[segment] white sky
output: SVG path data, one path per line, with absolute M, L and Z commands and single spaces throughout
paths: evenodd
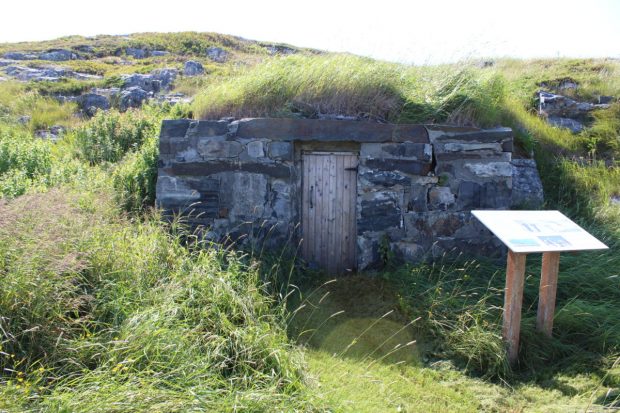
M 620 57 L 620 0 L 503 0 L 454 0 L 396 1 L 392 0 L 366 1 L 310 0 L 306 1 L 252 0 L 110 0 L 100 1 L 78 0 L 3 0 L 0 4 L 0 42 L 9 42 L 50 39 L 68 35 L 122 34 L 138 32 L 210 31 L 238 35 L 249 39 L 273 41 L 334 51 L 345 51 L 381 59 L 415 63 L 438 63 L 479 56 L 492 57 Z

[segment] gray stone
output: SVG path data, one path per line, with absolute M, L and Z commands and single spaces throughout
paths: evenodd
M 206 49 L 206 54 L 208 58 L 215 62 L 222 63 L 224 63 L 228 58 L 228 52 L 221 48 L 217 47 L 210 47 Z
M 579 102 L 565 96 L 543 91 L 539 91 L 537 95 L 539 103 L 539 114 L 549 118 L 568 118 L 581 121 L 586 120 L 592 110 L 606 108 L 610 105 L 604 104 L 595 104 L 587 102 Z
M 428 185 L 413 184 L 407 201 L 407 205 L 406 212 L 410 212 L 413 211 L 418 212 L 422 212 L 427 211 L 428 207 L 429 189 Z
M 400 159 L 421 160 L 426 162 L 430 162 L 432 158 L 432 148 L 430 144 L 405 142 L 396 144 L 386 143 L 364 143 L 361 145 L 360 156 L 364 158 L 369 157 L 382 159 L 387 158 Z
M 160 174 L 157 181 L 156 187 L 156 191 L 158 202 L 161 205 L 171 204 L 176 205 L 188 205 L 199 200 L 200 196 L 199 192 L 191 187 L 187 182 L 179 178 Z
M 485 178 L 506 177 L 512 177 L 512 167 L 510 162 L 488 162 L 486 163 L 467 163 L 463 166 L 470 171 L 470 172 L 479 177 Z
M 91 116 L 95 114 L 97 110 L 106 110 L 110 109 L 110 101 L 108 97 L 100 94 L 94 93 L 87 93 L 80 96 L 77 100 L 78 104 L 82 110 Z
M 3 58 L 5 59 L 16 60 L 35 60 L 39 58 L 38 54 L 33 53 L 23 52 L 8 52 L 3 54 Z
M 25 125 L 29 123 L 31 119 L 31 117 L 27 115 L 22 115 L 24 116 L 20 116 L 17 120 L 19 124 Z
M 366 169 L 360 173 L 360 178 L 367 182 L 371 185 L 377 185 L 385 187 L 392 187 L 396 185 L 407 185 L 411 183 L 411 179 L 409 177 L 397 172 L 393 171 L 377 171 L 372 169 L 368 169 L 364 168 Z
M 496 181 L 480 183 L 468 181 L 461 181 L 458 187 L 457 198 L 457 209 L 466 211 L 481 208 L 506 209 L 510 207 L 512 203 L 512 191 L 509 187 L 506 182 L 500 181 Z
M 143 59 L 149 57 L 149 53 L 147 49 L 129 47 L 125 49 L 125 53 L 127 56 L 131 56 L 135 58 L 136 59 Z
M 452 207 L 455 203 L 455 197 L 450 188 L 448 187 L 434 187 L 429 190 L 428 195 L 429 206 L 433 209 L 446 210 Z
M 77 55 L 69 50 L 63 49 L 59 49 L 55 50 L 51 50 L 47 52 L 40 54 L 39 57 L 40 60 L 61 61 L 65 61 L 77 59 Z
M 45 140 L 49 140 L 53 142 L 57 142 L 64 134 L 66 130 L 63 126 L 56 125 L 46 130 L 39 130 L 35 131 L 35 137 Z
M 358 269 L 363 270 L 367 269 L 376 264 L 379 258 L 378 249 L 378 244 L 377 240 L 380 235 L 376 235 L 374 240 L 370 233 L 366 236 L 359 235 L 357 238 L 357 253 Z
M 141 106 L 148 98 L 148 93 L 140 87 L 134 86 L 126 89 L 121 92 L 120 99 L 119 110 L 124 111 L 130 108 L 137 108 Z
M 297 50 L 291 47 L 283 45 L 271 44 L 273 45 L 264 45 L 264 46 L 271 55 L 277 55 L 275 54 L 284 55 L 289 55 L 297 53 Z
M 77 45 L 79 46 L 74 46 L 73 49 L 78 51 L 81 52 L 90 54 L 95 53 L 95 50 L 93 46 L 87 45 Z
M 443 145 L 443 150 L 447 152 L 462 152 L 477 151 L 486 150 L 492 153 L 500 153 L 503 151 L 502 144 L 494 142 L 482 143 L 469 143 L 451 142 Z
M 422 245 L 409 241 L 398 241 L 400 242 L 390 243 L 391 247 L 398 259 L 408 262 L 419 262 L 424 261 L 429 250 Z
M 151 76 L 152 76 L 154 80 L 159 81 L 161 89 L 165 90 L 170 88 L 175 80 L 178 74 L 177 69 L 169 68 L 165 68 L 161 69 L 156 69 L 151 72 Z
M 187 76 L 195 76 L 204 74 L 204 69 L 203 65 L 199 62 L 195 61 L 186 61 L 184 67 L 184 75 Z
M 126 89 L 132 87 L 139 87 L 148 92 L 156 93 L 163 89 L 169 89 L 176 78 L 178 73 L 176 69 L 157 69 L 148 74 L 136 74 L 124 75 L 122 76 L 123 82 L 123 88 Z
M 102 78 L 101 76 L 86 74 L 77 72 L 64 68 L 51 66 L 40 68 L 33 68 L 13 65 L 11 66 L 7 66 L 4 70 L 6 74 L 19 80 L 24 81 L 58 81 L 64 78 L 73 78 L 79 80 L 97 80 Z
M 155 50 L 150 53 L 152 57 L 159 57 L 166 56 L 170 54 L 170 52 L 161 50 Z
M 426 125 L 430 142 L 435 145 L 439 143 L 455 142 L 468 143 L 504 142 L 513 138 L 513 133 L 510 128 L 502 127 L 482 130 L 477 128 L 441 125 Z
M 249 142 L 246 146 L 248 155 L 252 158 L 261 158 L 265 156 L 265 154 L 263 146 L 263 142 L 259 141 L 251 141 L 253 142 Z
M 425 175 L 431 171 L 431 162 L 399 159 L 367 159 L 362 161 L 362 163 L 369 168 L 384 171 L 398 171 L 409 174 L 418 175 Z
M 197 147 L 198 153 L 206 159 L 227 158 L 235 158 L 242 152 L 243 148 L 240 143 L 233 141 L 227 141 L 215 140 L 211 138 L 202 138 L 198 140 Z
M 123 84 L 122 88 L 126 89 L 134 87 L 138 87 L 143 90 L 147 92 L 152 92 L 157 93 L 161 88 L 161 82 L 153 77 L 151 74 L 143 74 L 133 73 L 135 74 L 125 75 L 122 76 Z
M 256 139 L 263 138 L 275 141 L 340 141 L 363 142 L 398 142 L 429 143 L 427 129 L 423 125 L 385 124 L 363 121 L 347 121 L 329 120 L 319 121 L 308 119 L 276 118 L 269 119 L 260 118 L 258 119 L 244 119 L 230 123 L 231 133 L 240 138 L 252 138 Z
M 399 201 L 394 194 L 386 192 L 378 192 L 373 194 L 373 199 L 366 200 L 362 200 L 361 204 L 360 219 L 358 223 L 358 233 L 361 234 L 367 231 L 381 231 L 391 227 L 400 227 L 401 223 L 401 211 L 399 205 Z
M 271 184 L 271 188 L 274 194 L 271 204 L 274 218 L 280 221 L 285 221 L 291 218 L 293 214 L 292 210 L 291 193 L 291 184 L 283 180 L 274 180 Z
M 288 142 L 270 142 L 268 148 L 269 158 L 276 160 L 281 160 L 292 161 L 293 157 L 293 147 L 292 143 Z
M 609 104 L 613 103 L 614 99 L 616 99 L 612 96 L 608 96 L 602 95 L 600 96 L 598 96 L 598 104 Z
M 230 213 L 232 222 L 247 221 L 248 219 L 265 217 L 265 206 L 267 198 L 268 182 L 266 177 L 262 174 L 239 172 L 232 174 L 233 179 L 228 188 L 232 194 L 232 207 Z
M 173 175 L 206 176 L 224 172 L 245 172 L 263 174 L 271 177 L 284 179 L 293 176 L 293 172 L 289 166 L 278 164 L 252 163 L 244 163 L 228 161 L 219 161 L 185 163 L 181 164 L 172 164 L 170 168 L 166 168 L 167 172 Z
M 616 206 L 620 206 L 620 196 L 616 195 L 612 196 L 611 195 L 610 200 L 611 204 Z
M 579 133 L 583 131 L 586 127 L 582 123 L 574 119 L 568 118 L 557 117 L 551 116 L 546 119 L 548 123 L 552 125 L 557 127 L 569 129 L 573 133 Z
M 544 195 L 542 183 L 538 172 L 536 162 L 532 159 L 513 159 L 512 162 L 513 173 L 512 178 L 512 194 L 511 207 L 539 208 L 543 205 L 544 199 Z

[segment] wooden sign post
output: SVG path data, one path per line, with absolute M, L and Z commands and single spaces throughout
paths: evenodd
M 528 253 L 543 253 L 542 261 L 536 329 L 551 338 L 552 332 L 559 269 L 560 251 L 608 249 L 606 246 L 558 211 L 472 211 L 473 215 L 477 218 L 509 248 L 507 263 L 502 335 L 507 347 L 508 360 L 512 363 L 516 362 L 518 354 L 522 301 L 525 275 L 526 257 Z

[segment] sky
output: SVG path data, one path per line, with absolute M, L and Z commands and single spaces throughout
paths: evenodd
M 280 42 L 332 51 L 344 51 L 385 60 L 419 64 L 429 64 L 451 62 L 467 58 L 490 57 L 620 57 L 620 0 L 460 0 L 441 0 L 409 1 L 381 0 L 363 1 L 314 0 L 308 1 L 252 0 L 113 0 L 97 1 L 71 0 L 39 0 L 19 1 L 3 0 L 0 4 L 0 42 L 43 40 L 69 35 L 123 34 L 151 31 L 161 32 L 202 31 L 225 33 L 256 40 Z

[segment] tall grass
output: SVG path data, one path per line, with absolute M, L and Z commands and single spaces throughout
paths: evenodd
M 394 122 L 426 122 L 450 120 L 459 123 L 470 123 L 476 121 L 484 124 L 496 122 L 496 105 L 503 97 L 503 85 L 498 77 L 476 77 L 468 71 L 454 70 L 447 77 L 441 76 L 446 73 L 438 69 L 422 73 L 416 69 L 401 65 L 346 55 L 328 56 L 293 56 L 267 61 L 232 78 L 214 82 L 197 95 L 193 105 L 194 115 L 199 118 L 217 118 L 225 116 L 316 116 L 320 114 L 333 114 L 355 116 Z M 427 87 L 426 82 L 441 83 L 437 88 Z
M 18 408 L 47 409 L 58 411 L 144 411 L 152 409 L 177 410 L 270 410 L 278 406 L 303 410 L 310 407 L 304 396 L 302 361 L 299 351 L 290 345 L 266 294 L 257 268 L 240 253 L 212 248 L 186 249 L 181 243 L 181 234 L 168 231 L 155 215 L 133 225 L 119 217 L 116 209 L 97 193 L 83 196 L 64 191 L 54 191 L 44 194 L 22 197 L 0 206 L 0 270 L 4 286 L 0 294 L 1 334 L 0 366 L 3 370 L 0 409 L 9 408 L 12 398 L 19 399 Z
M 23 84 L 15 82 L 2 82 L 0 85 L 0 114 L 3 110 L 13 118 L 24 116 L 29 116 L 30 120 L 27 125 L 30 130 L 34 131 L 40 129 L 45 129 L 55 125 L 70 126 L 75 123 L 75 119 L 74 114 L 77 109 L 74 103 L 60 103 L 54 99 L 42 96 L 37 91 L 26 91 L 27 87 Z

